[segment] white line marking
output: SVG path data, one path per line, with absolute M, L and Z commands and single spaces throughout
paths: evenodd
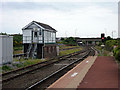
M 73 77 L 77 75 L 79 73 L 76 72 L 72 74 L 71 77 Z
M 89 61 L 86 61 L 87 64 Z

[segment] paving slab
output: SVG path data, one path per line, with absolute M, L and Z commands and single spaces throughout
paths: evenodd
M 54 83 L 48 87 L 48 89 L 53 88 L 58 88 L 56 89 L 61 88 L 70 88 L 68 89 L 73 88 L 75 88 L 73 89 L 77 88 L 77 87 L 81 81 L 82 81 L 86 74 L 89 70 L 91 66 L 92 66 L 95 61 L 97 57 L 98 56 L 90 56 L 84 60 L 79 64 L 67 73 L 59 79 Z
M 98 56 L 95 62 L 89 70 L 88 72 L 82 81 L 78 86 L 78 88 L 97 88 L 95 89 L 99 88 L 102 88 L 104 90 L 106 87 L 106 89 L 108 88 L 110 90 L 120 90 L 118 89 L 120 84 L 119 82 L 119 78 L 120 78 L 118 71 L 119 73 L 118 69 L 119 71 L 118 65 L 115 61 L 114 57 L 103 56 L 99 56 L 99 58 Z

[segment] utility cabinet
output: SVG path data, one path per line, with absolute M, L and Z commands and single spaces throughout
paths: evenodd
M 13 37 L 11 36 L 4 35 L 0 35 L 0 65 L 8 63 L 12 63 L 13 61 Z

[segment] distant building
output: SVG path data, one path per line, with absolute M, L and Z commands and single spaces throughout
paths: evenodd
M 13 61 L 13 37 L 12 36 L 4 35 L 0 35 L 0 65 L 10 63 L 14 62 Z
M 118 3 L 118 38 L 120 38 L 120 0 Z
M 38 58 L 44 58 L 55 57 L 57 55 L 56 46 L 56 33 L 57 31 L 53 28 L 50 26 L 49 25 L 34 21 L 31 22 L 23 28 L 22 27 L 23 37 L 24 53 L 28 54 L 27 55 L 27 57 Z
M 56 41 L 59 42 L 61 41 L 61 38 L 56 38 Z

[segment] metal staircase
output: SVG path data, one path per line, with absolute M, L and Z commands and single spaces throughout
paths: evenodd
M 33 42 L 30 43 L 27 51 L 27 58 L 32 57 L 32 59 L 35 58 L 37 58 L 37 48 L 38 38 L 37 36 L 36 43 L 35 41 L 33 45 Z
M 32 53 L 32 59 L 37 57 L 37 43 L 35 43 L 34 46 Z
M 27 52 L 27 58 L 29 58 L 31 50 L 32 50 L 32 44 L 29 44 L 29 46 Z

